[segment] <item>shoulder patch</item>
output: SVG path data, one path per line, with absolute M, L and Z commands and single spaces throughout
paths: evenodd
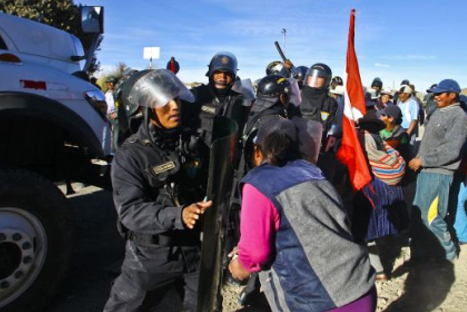
M 155 174 L 158 175 L 160 174 L 168 171 L 175 168 L 175 163 L 172 161 L 170 161 L 168 162 L 158 166 L 153 167 L 152 169 Z
M 324 121 L 326 121 L 328 118 L 330 114 L 331 113 L 327 112 L 322 111 L 321 114 L 321 119 Z
M 216 109 L 215 108 L 204 105 L 201 108 L 201 110 L 207 113 L 214 114 L 216 113 Z

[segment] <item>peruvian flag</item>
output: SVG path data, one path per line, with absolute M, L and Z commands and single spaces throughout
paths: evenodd
M 372 180 L 364 153 L 360 144 L 355 126 L 355 121 L 362 117 L 366 114 L 365 99 L 359 71 L 358 62 L 354 46 L 355 9 L 352 8 L 350 18 L 349 37 L 348 42 L 346 70 L 347 76 L 346 82 L 344 111 L 343 122 L 343 135 L 340 147 L 336 156 L 343 164 L 347 166 L 353 188 L 357 191 L 361 189 Z

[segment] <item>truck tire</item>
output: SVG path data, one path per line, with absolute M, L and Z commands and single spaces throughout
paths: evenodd
M 65 196 L 53 183 L 35 173 L 20 169 L 1 169 L 0 174 L 0 311 L 9 312 L 41 311 L 53 296 L 64 279 L 70 263 L 72 247 L 72 226 L 70 210 L 68 209 Z

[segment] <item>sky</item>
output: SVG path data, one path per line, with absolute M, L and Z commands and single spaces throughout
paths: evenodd
M 102 75 L 121 61 L 133 69 L 143 69 L 149 67 L 149 60 L 143 59 L 143 47 L 160 47 L 161 58 L 152 62 L 154 68 L 164 68 L 172 55 L 181 67 L 178 77 L 185 82 L 207 82 L 206 71 L 212 56 L 221 51 L 231 51 L 237 58 L 240 77 L 254 80 L 264 77 L 267 64 L 280 58 L 273 41 L 278 41 L 285 51 L 286 56 L 297 66 L 309 66 L 319 62 L 330 66 L 334 74 L 345 78 L 345 66 L 350 12 L 353 7 L 357 10 L 355 32 L 355 45 L 363 85 L 370 85 L 374 77 L 381 77 L 385 87 L 396 87 L 406 78 L 421 92 L 443 79 L 449 78 L 457 80 L 463 89 L 467 87 L 466 35 L 467 31 L 467 0 L 419 0 L 415 1 L 405 0 L 266 0 L 170 0 L 101 0 L 95 3 L 81 3 L 104 6 L 104 39 L 97 57 L 101 64 Z M 284 38 L 282 29 L 287 29 Z

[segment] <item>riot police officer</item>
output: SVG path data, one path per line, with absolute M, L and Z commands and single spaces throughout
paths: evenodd
M 330 89 L 332 90 L 336 89 L 337 86 L 343 86 L 343 81 L 341 77 L 339 76 L 333 76 L 331 80 L 331 84 Z
M 206 75 L 209 79 L 209 83 L 205 86 L 204 84 L 192 89 L 192 91 L 196 99 L 194 105 L 187 105 L 186 109 L 189 113 L 182 115 L 183 123 L 192 129 L 196 129 L 197 134 L 203 143 L 201 154 L 206 155 L 217 135 L 213 130 L 219 115 L 235 120 L 238 126 L 238 133 L 242 133 L 245 124 L 247 120 L 251 105 L 252 99 L 247 97 L 240 93 L 232 90 L 237 77 L 238 63 L 235 55 L 230 52 L 219 52 L 211 58 Z M 238 193 L 233 191 L 230 202 L 227 220 L 222 220 L 226 225 L 226 241 L 224 253 L 226 255 L 233 247 L 239 237 L 239 215 L 240 203 Z M 242 143 L 239 139 L 234 157 L 234 168 L 238 169 L 242 147 Z M 233 185 L 236 186 L 239 180 L 239 174 L 234 172 L 234 178 Z M 225 257 L 224 262 L 225 268 L 229 260 Z
M 204 190 L 200 189 L 195 174 L 197 166 L 183 146 L 187 141 L 180 125 L 182 100 L 192 102 L 194 97 L 178 78 L 171 72 L 165 69 L 148 70 L 144 75 L 136 75 L 128 92 L 123 92 L 122 96 L 134 104 L 145 106 L 146 112 L 145 119 L 137 133 L 129 137 L 118 151 L 114 159 L 111 173 L 113 188 L 113 197 L 118 216 L 119 231 L 126 237 L 126 252 L 120 276 L 116 279 L 104 311 L 140 311 L 147 292 L 165 287 L 180 279 L 184 279 L 184 308 L 187 312 L 196 310 L 199 272 L 200 243 L 198 225 L 201 216 L 212 202 L 203 202 Z
M 273 61 L 269 63 L 266 68 L 266 75 L 280 75 L 284 68 L 284 64 L 282 62 L 278 61 Z
M 338 190 L 345 190 L 347 182 L 346 167 L 335 158 L 335 154 L 339 148 L 342 132 L 342 108 L 339 114 L 339 106 L 335 98 L 331 97 L 329 94 L 330 83 L 332 78 L 332 71 L 328 65 L 321 63 L 315 63 L 308 71 L 304 81 L 304 85 L 302 91 L 301 113 L 304 118 L 321 122 L 323 128 L 322 141 L 319 159 L 317 164 L 323 172 L 326 177 Z M 346 198 L 348 197 L 341 191 L 341 195 Z
M 243 132 L 242 139 L 244 146 L 243 151 L 245 158 L 244 165 L 241 161 L 241 166 L 246 165 L 246 167 L 241 168 L 242 171 L 240 175 L 242 176 L 246 173 L 246 169 L 253 167 L 249 165 L 250 159 L 249 154 L 252 150 L 252 143 L 251 141 L 260 125 L 273 116 L 280 116 L 284 118 L 288 118 L 288 106 L 292 105 L 291 100 L 295 97 L 294 93 L 299 93 L 298 85 L 294 79 L 290 80 L 280 75 L 276 74 L 267 76 L 261 79 L 258 85 L 257 98 L 252 108 L 247 122 Z M 295 83 L 295 89 L 292 83 Z
M 334 121 L 335 115 L 338 109 L 338 105 L 335 99 L 329 96 L 329 90 L 332 73 L 330 67 L 322 63 L 316 63 L 310 67 L 305 77 L 302 92 L 302 100 L 300 108 L 303 117 L 309 119 L 322 122 L 323 128 L 323 141 L 326 140 L 327 134 L 331 127 Z
M 192 89 L 196 99 L 195 104 L 189 106 L 190 113 L 184 115 L 191 128 L 198 129 L 201 137 L 208 147 L 213 141 L 213 127 L 215 116 L 224 116 L 232 119 L 236 121 L 238 125 L 240 134 L 247 119 L 251 104 L 251 99 L 247 99 L 241 94 L 231 89 L 236 80 L 238 63 L 235 56 L 229 52 L 219 52 L 213 56 L 210 62 L 206 76 L 210 77 L 208 85 L 201 85 Z
M 298 83 L 300 90 L 302 89 L 304 80 L 306 76 L 307 71 L 308 73 L 309 68 L 305 66 L 298 66 L 297 68 L 296 66 L 297 76 Z

